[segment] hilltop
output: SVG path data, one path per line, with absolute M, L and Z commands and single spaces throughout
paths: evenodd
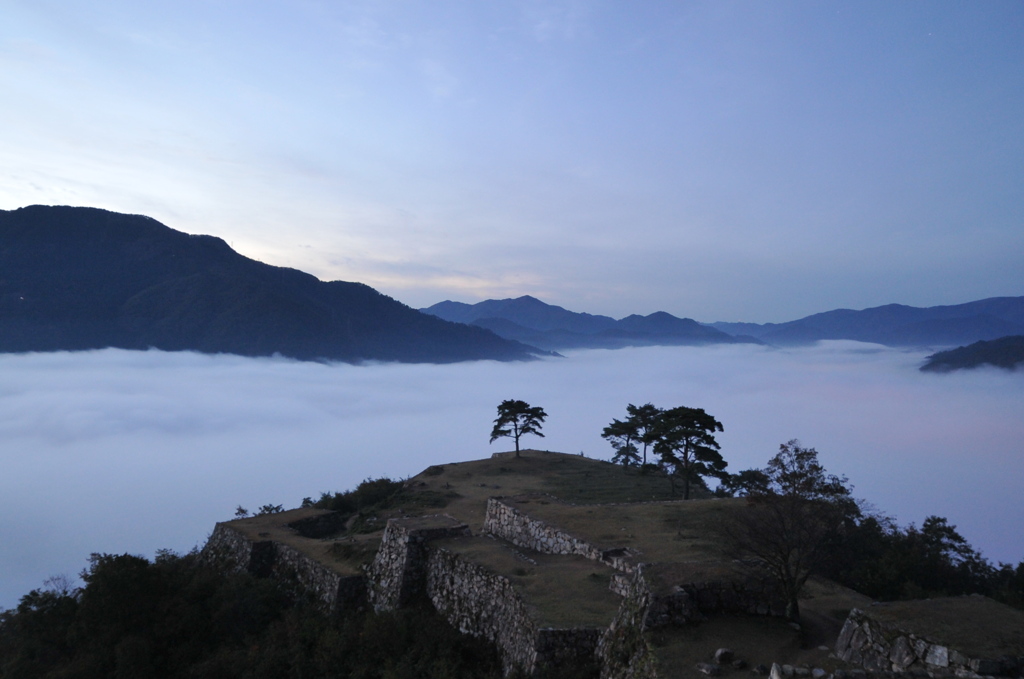
M 148 217 L 80 207 L 32 206 L 0 213 L 0 352 L 71 351 L 111 347 L 264 356 L 279 355 L 302 360 L 444 362 L 484 359 L 521 360 L 543 353 L 480 328 L 445 321 L 417 311 L 362 284 L 342 281 L 324 282 L 298 270 L 272 266 L 240 255 L 219 238 L 178 232 Z
M 1018 677 L 1024 665 L 1024 612 L 981 596 L 945 597 L 877 605 L 864 595 L 819 576 L 802 588 L 800 624 L 786 619 L 787 601 L 770 573 L 735 555 L 735 521 L 760 510 L 747 498 L 715 497 L 705 488 L 697 500 L 679 501 L 664 474 L 561 453 L 528 450 L 471 461 L 435 465 L 406 480 L 367 479 L 354 490 L 304 499 L 299 509 L 264 506 L 259 514 L 217 524 L 202 550 L 182 556 L 160 551 L 153 563 L 134 555 L 93 554 L 81 589 L 57 586 L 28 593 L 15 611 L 0 611 L 0 677 L 68 676 L 225 677 L 364 677 L 372 679 L 547 677 L 590 679 L 745 678 L 769 675 L 773 678 L 854 679 Z M 915 536 L 939 533 L 967 562 L 981 562 L 942 520 L 929 520 Z M 889 560 L 860 534 L 843 560 L 848 567 Z M 929 551 L 924 567 L 931 575 L 945 568 L 939 554 Z M 1024 563 L 1016 571 L 1002 566 L 999 577 L 1024 577 Z
M 496 644 L 506 672 L 578 672 L 581 677 L 701 677 L 717 649 L 728 648 L 740 661 L 713 664 L 713 674 L 747 676 L 749 667 L 777 663 L 819 670 L 837 679 L 875 652 L 859 648 L 860 638 L 845 631 L 854 615 L 859 626 L 879 625 L 929 640 L 924 648 L 963 641 L 969 651 L 990 654 L 1023 651 L 1009 636 L 985 646 L 974 643 L 970 627 L 985 622 L 1024 632 L 1024 614 L 989 600 L 981 607 L 971 598 L 942 600 L 943 626 L 936 627 L 931 608 L 891 607 L 883 618 L 871 618 L 871 599 L 826 579 L 813 579 L 803 591 L 802 625 L 794 627 L 781 616 L 785 606 L 774 587 L 735 560 L 727 546 L 731 518 L 747 505 L 744 498 L 713 498 L 706 490 L 699 501 L 679 501 L 665 476 L 574 455 L 527 450 L 519 457 L 506 452 L 481 460 L 432 466 L 406 481 L 383 502 L 381 480 L 366 482 L 364 495 L 327 495 L 303 508 L 220 523 L 204 552 L 225 555 L 237 568 L 257 568 L 271 577 L 293 572 L 336 615 L 368 603 L 376 611 L 400 609 L 424 600 L 461 631 Z M 904 666 L 925 667 L 925 660 L 911 653 Z M 962 656 L 959 667 L 967 668 L 974 657 Z

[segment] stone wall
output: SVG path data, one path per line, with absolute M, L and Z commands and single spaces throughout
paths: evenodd
M 599 561 L 623 572 L 631 573 L 634 567 L 628 560 L 629 552 L 623 549 L 602 550 L 595 546 L 560 529 L 527 515 L 498 498 L 492 498 L 488 501 L 484 526 L 484 531 L 519 546 L 545 554 L 579 555 L 595 561 Z
M 844 661 L 861 665 L 867 670 L 877 672 L 919 670 L 952 674 L 959 677 L 976 677 L 982 675 L 994 675 L 1017 676 L 1024 670 L 1024 658 L 982 658 L 970 657 L 958 650 L 905 631 L 894 625 L 874 619 L 867 612 L 854 608 L 850 613 L 836 642 L 836 655 Z
M 461 632 L 489 640 L 498 647 L 506 675 L 519 670 L 528 675 L 542 669 L 572 668 L 583 664 L 596 662 L 595 650 L 604 630 L 597 628 L 539 628 L 530 613 L 528 607 L 507 578 L 465 560 L 445 549 L 435 547 L 427 549 L 427 571 L 426 594 L 436 610 Z
M 733 578 L 723 578 L 710 581 L 684 581 L 674 585 L 665 594 L 652 594 L 644 623 L 645 628 L 671 624 L 676 625 L 697 623 L 714 614 L 742 614 L 768 616 L 785 616 L 785 601 L 769 582 L 738 575 Z
M 241 532 L 223 523 L 218 523 L 203 549 L 203 560 L 216 561 L 233 570 L 249 572 L 259 577 L 273 577 L 292 587 L 296 595 L 310 596 L 326 611 L 332 613 L 360 606 L 365 599 L 366 585 L 364 576 L 343 576 L 293 548 L 270 540 L 251 540 Z
M 469 562 L 444 549 L 434 548 L 429 551 L 426 573 L 426 594 L 438 612 L 463 633 L 486 639 L 497 645 L 506 674 L 518 669 L 534 668 L 537 660 L 536 641 L 538 630 L 524 602 L 508 579 Z
M 213 532 L 205 544 L 201 553 L 202 560 L 208 563 L 215 562 L 231 570 L 255 573 L 258 566 L 259 556 L 254 560 L 254 552 L 266 552 L 268 547 L 272 550 L 272 545 L 267 541 L 252 541 L 240 531 L 224 523 L 217 523 Z M 263 561 L 268 561 L 264 555 Z
M 645 566 L 640 564 L 632 575 L 613 578 L 613 589 L 624 597 L 616 615 L 598 642 L 596 652 L 601 668 L 601 679 L 658 679 L 654 659 L 644 633 L 652 598 L 650 588 L 644 573 Z
M 367 569 L 369 601 L 376 611 L 392 610 L 403 606 L 424 592 L 426 585 L 426 575 L 427 561 L 425 548 L 428 541 L 435 539 L 469 534 L 469 527 L 446 515 L 436 515 L 406 519 L 390 519 L 387 523 L 379 549 L 373 561 Z

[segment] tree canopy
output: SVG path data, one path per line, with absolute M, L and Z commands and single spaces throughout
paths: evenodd
M 612 463 L 621 464 L 625 466 L 636 466 L 640 464 L 640 455 L 636 443 L 638 436 L 636 429 L 629 421 L 621 421 L 614 418 L 611 423 L 603 429 L 602 437 L 609 441 L 616 452 L 612 459 Z
M 532 406 L 523 400 L 504 400 L 497 408 L 498 415 L 495 420 L 490 439 L 490 444 L 502 437 L 514 437 L 516 457 L 520 451 L 519 440 L 522 435 L 529 434 L 545 437 L 541 430 L 542 424 L 547 416 L 543 408 Z
M 725 471 L 727 464 L 719 452 L 720 447 L 714 437 L 714 433 L 723 431 L 723 424 L 702 409 L 681 406 L 661 412 L 653 428 L 654 451 L 659 455 L 662 465 L 673 475 L 682 479 L 685 499 L 689 499 L 691 483 L 703 484 L 703 478 L 709 476 L 725 479 L 728 475 Z
M 796 439 L 780 445 L 779 451 L 762 470 L 749 470 L 738 475 L 745 481 L 741 490 L 750 500 L 748 507 L 740 514 L 731 532 L 731 547 L 741 559 L 755 564 L 768 572 L 779 585 L 787 602 L 786 614 L 790 620 L 799 621 L 799 594 L 807 579 L 826 560 L 832 538 L 838 537 L 847 521 L 860 515 L 859 508 L 851 496 L 851 489 L 846 478 L 827 473 L 815 449 L 802 447 Z

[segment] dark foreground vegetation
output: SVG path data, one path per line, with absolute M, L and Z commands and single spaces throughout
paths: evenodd
M 352 611 L 343 618 L 329 617 L 274 582 L 199 564 L 198 553 L 181 556 L 163 551 L 152 561 L 133 555 L 93 555 L 83 577 L 85 584 L 80 590 L 57 585 L 25 595 L 17 608 L 0 614 L 0 677 L 5 679 L 146 677 L 151 678 L 269 679 L 342 677 L 364 679 L 393 679 L 499 677 L 501 673 L 496 653 L 489 645 L 462 635 L 425 607 L 380 614 Z
M 1024 364 L 1024 335 L 1013 335 L 989 341 L 981 341 L 962 347 L 937 353 L 928 357 L 921 370 L 933 372 L 949 372 L 960 369 L 971 369 L 986 365 L 1012 370 Z

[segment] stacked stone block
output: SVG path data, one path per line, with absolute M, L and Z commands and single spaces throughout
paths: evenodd
M 863 666 L 866 670 L 878 672 L 895 671 L 899 672 L 916 671 L 946 673 L 965 678 L 994 675 L 1017 676 L 1024 671 L 1024 657 L 983 658 L 970 656 L 956 649 L 903 630 L 894 625 L 872 618 L 868 612 L 854 608 L 850 613 L 836 642 L 836 655 L 842 660 Z
M 248 572 L 259 577 L 273 577 L 283 582 L 292 584 L 298 593 L 312 596 L 325 611 L 332 613 L 360 606 L 365 598 L 365 579 L 361 576 L 343 576 L 291 547 L 269 540 L 252 541 L 239 531 L 224 523 L 218 523 L 203 550 L 203 558 L 208 561 L 215 560 L 234 570 Z
M 430 540 L 469 534 L 469 527 L 445 515 L 407 519 L 389 519 L 380 546 L 374 560 L 367 569 L 369 601 L 376 611 L 393 610 L 401 607 L 423 594 L 426 584 L 427 561 L 426 546 Z

